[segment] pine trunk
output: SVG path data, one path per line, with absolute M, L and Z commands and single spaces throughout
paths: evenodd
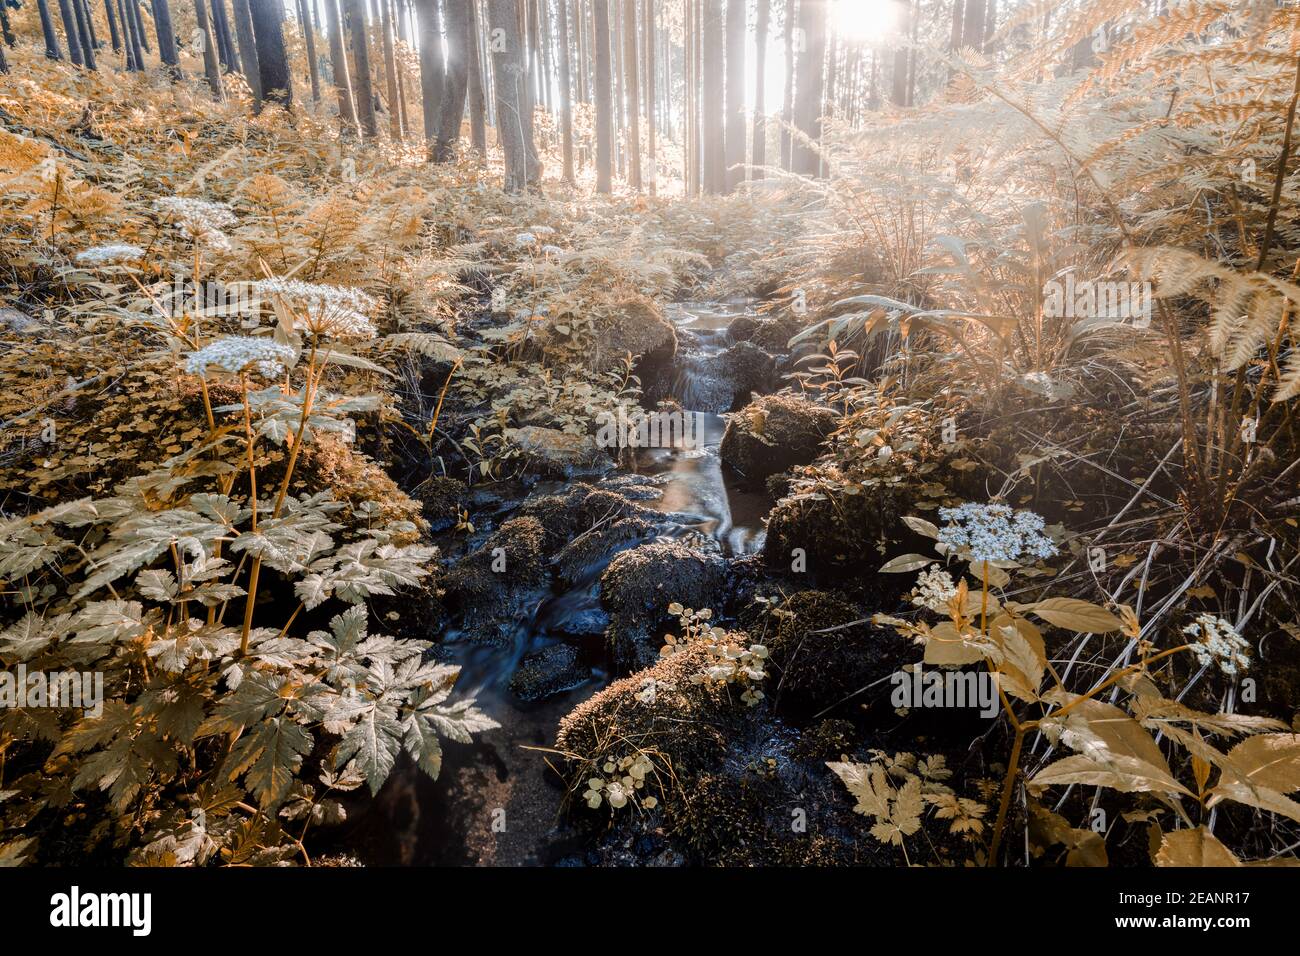
M 350 34 L 354 68 L 354 89 L 358 116 L 364 139 L 377 139 L 378 130 L 375 112 L 364 7 L 362 0 L 341 0 L 343 15 L 347 22 L 347 29 Z
M 820 142 L 823 83 L 823 68 L 826 46 L 826 0 L 801 0 L 799 8 L 799 27 L 803 32 L 805 47 L 798 59 L 794 112 L 796 128 L 807 138 L 793 144 L 793 172 L 816 177 L 820 172 L 820 155 L 814 147 Z
M 446 23 L 447 71 L 441 104 L 437 139 L 432 158 L 436 162 L 445 163 L 455 159 L 464 112 L 468 85 L 469 63 L 468 49 L 475 39 L 471 18 L 472 10 L 468 0 L 451 0 L 448 6 Z
M 597 192 L 607 194 L 612 192 L 613 158 L 613 112 L 612 105 L 609 8 L 609 0 L 591 0 L 594 14 L 592 41 L 595 65 L 594 91 L 596 120 L 596 148 Z
M 726 41 L 725 138 L 724 155 L 727 168 L 724 191 L 728 193 L 745 181 L 746 141 L 746 123 L 744 105 L 746 19 L 747 0 L 727 0 L 726 23 Z
M 329 34 L 330 57 L 334 83 L 336 90 L 343 129 L 348 133 L 356 134 L 358 127 L 349 67 L 342 27 L 342 21 L 338 6 L 338 0 L 323 0 Z M 241 0 L 235 0 L 237 10 Z
M 283 8 L 280 0 L 250 0 L 250 4 L 261 86 L 264 99 L 276 102 L 288 110 L 292 105 L 292 83 L 284 41 L 282 20 Z
M 259 109 L 263 98 L 255 39 L 253 29 L 249 0 L 232 0 L 236 34 L 242 71 L 253 97 L 255 109 Z M 337 0 L 325 0 L 326 3 L 333 3 Z
M 441 99 L 443 94 L 444 74 L 440 12 L 438 0 L 418 0 L 418 49 L 421 73 L 422 113 L 426 144 L 431 149 L 436 140 Z
M 568 0 L 558 0 L 559 59 L 558 68 L 558 75 L 563 166 L 563 181 L 571 185 L 575 182 L 574 153 L 572 111 L 570 38 L 568 20 Z

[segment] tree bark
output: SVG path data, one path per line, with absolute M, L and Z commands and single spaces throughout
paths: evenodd
M 649 194 L 654 197 L 657 193 L 657 161 L 656 44 L 655 13 L 654 0 L 643 0 L 643 28 L 645 43 L 645 68 L 646 83 L 645 96 L 647 127 L 647 171 Z
M 258 59 L 250 9 L 248 0 L 232 0 L 235 24 L 235 28 L 243 74 L 252 94 L 255 109 L 259 109 L 263 98 Z M 336 0 L 324 0 L 328 3 L 332 3 Z
M 363 137 L 367 139 L 378 138 L 378 128 L 375 114 L 365 15 L 362 0 L 341 0 L 343 12 L 351 38 L 354 72 L 354 90 L 357 110 Z
M 793 172 L 816 177 L 820 172 L 820 155 L 814 147 L 820 140 L 823 81 L 823 65 L 826 47 L 826 0 L 801 0 L 799 8 L 799 28 L 803 30 L 805 48 L 797 63 L 796 93 L 794 110 L 796 127 L 811 143 L 800 141 L 793 144 Z
M 463 118 L 468 85 L 469 59 L 468 47 L 475 41 L 471 18 L 472 9 L 468 0 L 451 0 L 448 7 L 446 24 L 447 40 L 447 73 L 440 110 L 437 140 L 432 157 L 435 162 L 444 163 L 454 160 Z
M 220 101 L 224 99 L 224 93 L 216 49 L 216 43 L 209 23 L 206 4 L 201 0 L 195 2 L 196 18 L 202 44 L 202 56 L 207 81 L 214 99 Z M 159 32 L 160 51 L 163 44 L 163 33 Z
M 575 182 L 574 153 L 572 114 L 571 69 L 570 39 L 568 23 L 568 7 L 567 0 L 558 0 L 559 57 L 558 70 L 561 133 L 563 162 L 563 181 L 571 185 Z
M 58 41 L 52 17 L 46 0 L 37 0 L 38 11 L 40 17 L 45 48 L 45 57 L 54 60 L 62 60 L 63 56 Z
M 402 140 L 404 133 L 401 121 L 398 84 L 395 59 L 393 38 L 394 34 L 388 0 L 380 0 L 380 17 L 379 21 L 386 93 L 388 103 L 390 134 L 394 140 Z
M 639 193 L 643 189 L 641 162 L 639 67 L 637 32 L 636 0 L 623 0 L 623 62 L 625 73 L 628 144 L 627 149 L 628 184 Z
M 138 38 L 144 53 L 151 53 L 152 51 L 148 41 L 142 18 L 140 11 L 140 0 L 127 0 L 127 6 L 135 24 Z M 143 68 L 143 58 L 140 59 L 142 70 Z
M 752 166 L 754 179 L 764 178 L 763 168 L 766 164 L 765 84 L 766 52 L 770 13 L 770 0 L 757 0 L 756 43 L 755 88 L 755 103 L 753 125 Z
M 152 5 L 155 27 L 161 60 L 173 78 L 179 78 L 181 74 L 173 24 L 168 0 L 153 0 Z M 195 6 L 202 4 L 200 0 Z
M 724 191 L 728 193 L 745 181 L 746 141 L 746 124 L 744 107 L 745 51 L 747 1 L 743 0 L 727 0 L 726 21 L 726 43 L 725 136 L 724 155 L 727 168 Z
M 436 140 L 439 114 L 444 82 L 444 61 L 442 49 L 440 13 L 438 0 L 416 0 L 418 8 L 418 49 L 421 71 L 422 112 L 425 140 L 431 150 Z
M 260 82 L 264 99 L 273 101 L 288 109 L 292 107 L 292 82 L 283 35 L 283 13 L 282 0 L 249 0 L 257 55 Z
M 982 53 L 984 46 L 986 0 L 965 0 L 963 35 L 962 45 Z
M 319 102 L 321 97 L 320 90 L 319 70 L 316 56 L 314 32 L 312 26 L 308 6 L 311 0 L 298 0 L 298 6 L 300 25 L 304 39 L 309 69 L 309 75 L 313 102 Z M 220 0 L 213 0 L 214 4 Z
M 90 70 L 96 70 L 97 66 L 94 53 L 94 41 L 87 17 L 87 11 L 83 4 L 82 0 L 71 0 L 74 24 L 77 31 L 79 43 L 85 67 Z
M 593 25 L 592 45 L 594 49 L 595 70 L 594 87 L 596 122 L 596 150 L 597 192 L 607 194 L 612 193 L 613 161 L 613 114 L 612 105 L 609 6 L 609 0 L 592 0 L 594 18 Z
M 493 40 L 490 49 L 496 98 L 497 136 L 503 150 L 505 171 L 504 188 L 506 192 L 520 192 L 530 185 L 530 166 L 523 111 L 527 99 L 525 89 L 530 80 L 527 71 L 523 32 L 520 25 L 518 0 L 488 0 L 489 28 Z
M 468 100 L 471 132 L 471 146 L 481 160 L 486 158 L 487 152 L 486 129 L 486 99 L 481 48 L 481 34 L 478 4 L 477 0 L 468 0 L 470 21 Z
M 135 22 L 127 7 L 126 0 L 116 0 L 118 7 L 119 19 L 122 24 L 123 37 L 126 49 L 126 67 L 128 71 L 143 71 L 144 67 L 143 57 L 140 47 L 140 40 Z
M 0 35 L 6 45 L 12 48 L 16 42 L 8 16 L 7 9 L 4 4 L 3 0 L 0 0 Z M 114 50 L 117 49 L 115 40 Z
M 785 85 L 782 110 L 783 126 L 781 134 L 781 155 L 780 160 L 782 168 L 787 171 L 791 171 L 793 162 L 791 128 L 793 124 L 794 107 L 795 57 L 794 46 L 795 0 L 785 0 L 784 18 L 783 22 L 785 55 Z
M 338 6 L 338 0 L 323 0 L 329 34 L 330 57 L 334 84 L 337 92 L 340 117 L 344 131 L 354 136 L 358 131 L 358 122 L 354 104 L 349 65 L 346 53 L 341 18 Z M 242 0 L 235 0 L 237 5 Z
M 726 191 L 727 181 L 724 131 L 725 127 L 724 58 L 716 54 L 725 48 L 723 0 L 703 0 L 702 65 L 703 69 L 702 84 L 703 190 L 710 194 L 720 194 Z
M 80 66 L 84 65 L 75 18 L 71 5 L 71 0 L 58 0 L 60 15 L 63 24 L 66 43 L 68 47 L 70 60 L 75 65 Z

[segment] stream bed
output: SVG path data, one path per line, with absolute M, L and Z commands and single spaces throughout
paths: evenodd
M 411 767 L 394 774 L 368 811 L 352 825 L 345 839 L 368 863 L 385 865 L 552 865 L 581 862 L 580 843 L 559 818 L 564 784 L 548 763 L 558 723 L 573 708 L 609 683 L 598 585 L 612 552 L 567 588 L 545 595 L 515 625 L 509 646 L 474 644 L 450 629 L 442 639 L 449 660 L 462 666 L 456 694 L 476 696 L 480 708 L 502 726 L 479 735 L 473 744 L 445 743 L 441 778 L 435 782 Z M 719 448 L 725 426 L 717 397 L 724 392 L 708 371 L 728 343 L 727 327 L 737 316 L 753 314 L 751 303 L 672 303 L 667 313 L 678 328 L 681 343 L 669 387 L 684 409 L 697 417 L 694 447 L 637 448 L 626 467 L 601 479 L 574 479 L 610 485 L 635 475 L 659 490 L 658 496 L 638 502 L 663 516 L 654 529 L 660 539 L 682 539 L 729 557 L 753 553 L 763 546 L 763 519 L 771 505 L 764 494 L 743 490 L 722 465 Z M 591 675 L 575 685 L 530 704 L 523 702 L 509 686 L 522 660 L 557 644 L 576 646 Z M 532 489 L 532 495 L 556 493 L 568 483 L 547 481 Z

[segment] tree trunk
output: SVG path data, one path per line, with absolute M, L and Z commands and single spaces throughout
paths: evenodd
M 118 5 L 119 19 L 122 24 L 123 36 L 126 49 L 126 67 L 128 71 L 144 71 L 144 66 L 143 56 L 140 47 L 140 40 L 135 22 L 127 6 L 126 0 L 116 0 Z
M 45 48 L 45 57 L 54 60 L 63 60 L 61 49 L 59 45 L 52 17 L 46 0 L 37 0 L 38 11 L 40 17 Z
M 362 0 L 341 0 L 342 8 L 351 40 L 354 68 L 354 90 L 357 110 L 363 136 L 367 139 L 374 139 L 379 135 L 375 114 L 365 14 Z
M 722 0 L 703 0 L 703 22 L 702 45 L 703 71 L 702 82 L 703 188 L 706 193 L 717 194 L 725 192 L 727 182 L 724 132 L 726 107 L 724 96 L 724 60 L 717 52 L 724 50 L 725 41 Z
M 431 150 L 436 141 L 439 114 L 444 82 L 444 64 L 442 48 L 440 12 L 438 0 L 416 0 L 418 7 L 418 48 L 421 72 L 422 110 L 424 133 L 427 146 Z
M 986 0 L 965 0 L 963 35 L 963 46 L 982 52 L 984 45 Z
M 320 89 L 319 72 L 315 48 L 315 39 L 308 9 L 309 0 L 298 0 L 298 5 L 300 24 L 304 39 L 309 69 L 309 73 L 313 102 L 320 102 Z M 220 0 L 213 0 L 214 4 Z
M 596 120 L 596 148 L 597 192 L 607 194 L 612 192 L 613 161 L 613 112 L 612 105 L 609 6 L 610 0 L 592 0 L 594 19 L 592 42 L 595 64 L 594 88 Z
M 83 0 L 71 0 L 73 11 L 74 22 L 77 32 L 85 67 L 90 70 L 96 70 L 97 66 L 94 53 L 94 37 L 89 25 L 88 12 L 83 4 Z
M 70 60 L 75 65 L 80 66 L 84 64 L 75 18 L 71 5 L 71 0 L 58 0 L 60 15 L 64 28 L 65 40 L 69 49 Z
M 640 150 L 640 116 L 636 0 L 623 0 L 623 62 L 625 69 L 626 100 L 628 140 L 627 155 L 628 181 L 632 188 L 639 192 L 643 189 Z
M 754 110 L 752 155 L 753 177 L 758 180 L 764 176 L 763 168 L 766 164 L 765 84 L 766 52 L 770 13 L 770 0 L 757 0 L 755 85 L 755 105 Z
M 657 126 L 656 42 L 655 13 L 654 0 L 643 0 L 643 29 L 645 42 L 646 80 L 645 98 L 647 125 L 647 171 L 649 194 L 654 197 L 657 193 Z
M 273 101 L 288 109 L 292 107 L 292 83 L 283 36 L 283 13 L 282 0 L 250 0 L 250 5 L 259 71 L 260 83 L 264 99 Z
M 344 131 L 353 135 L 357 134 L 358 124 L 342 27 L 342 22 L 338 6 L 338 0 L 323 0 L 329 34 L 330 57 L 334 84 L 337 92 L 340 117 Z M 237 6 L 242 0 L 234 0 Z
M 569 33 L 567 0 L 558 0 L 559 57 L 558 70 L 561 133 L 563 161 L 563 181 L 571 185 L 575 183 L 574 152 L 572 114 L 570 37 Z
M 477 0 L 468 0 L 470 24 L 468 98 L 471 132 L 471 145 L 480 159 L 485 159 L 487 154 L 486 127 L 486 100 L 482 60 L 480 47 L 481 34 L 478 5 Z
M 520 24 L 518 0 L 488 0 L 489 30 L 492 37 L 491 56 L 496 100 L 497 134 L 504 156 L 504 189 L 508 192 L 520 192 L 530 185 L 530 164 L 525 133 L 525 121 L 522 111 L 527 100 L 525 89 L 530 79 L 527 73 L 524 37 Z
M 390 134 L 394 140 L 402 140 L 404 133 L 402 128 L 399 101 L 399 95 L 393 39 L 394 34 L 388 0 L 380 0 L 380 26 L 386 95 L 388 103 Z
M 791 128 L 793 123 L 794 107 L 795 55 L 794 46 L 795 0 L 785 0 L 784 20 L 785 74 L 785 85 L 782 110 L 783 126 L 781 134 L 781 167 L 788 172 L 792 169 L 792 141 Z
M 144 53 L 152 53 L 147 37 L 140 11 L 140 0 L 127 0 L 127 5 L 135 24 L 139 42 L 143 48 Z M 143 68 L 143 58 L 140 59 L 142 70 Z
M 243 74 L 252 94 L 255 109 L 259 109 L 263 98 L 257 52 L 249 4 L 249 0 L 232 0 L 236 34 Z M 337 0 L 324 0 L 330 5 Z
M 204 63 L 205 75 L 214 99 L 220 101 L 225 98 L 216 50 L 216 43 L 208 20 L 207 5 L 201 0 L 195 3 L 197 25 L 202 43 L 202 58 Z M 164 45 L 163 35 L 160 30 L 159 35 L 160 51 Z
M 746 127 L 744 101 L 746 18 L 747 0 L 727 0 L 726 23 L 726 39 L 725 140 L 724 155 L 727 168 L 724 191 L 729 193 L 745 180 L 746 140 Z
M 808 139 L 793 144 L 793 172 L 815 177 L 820 172 L 820 156 L 814 146 L 820 142 L 823 81 L 823 64 L 826 46 L 826 0 L 801 0 L 799 8 L 799 28 L 803 30 L 805 48 L 798 60 L 794 111 L 796 128 Z
M 471 18 L 472 8 L 467 0 L 454 0 L 448 5 L 446 22 L 447 44 L 447 73 L 443 91 L 436 144 L 432 157 L 435 162 L 444 163 L 454 160 L 464 114 L 468 83 L 469 61 L 469 47 L 475 39 Z
M 210 0 L 210 23 L 216 40 L 218 57 L 223 72 L 232 72 L 236 67 L 236 59 L 232 52 L 224 6 L 222 0 Z
M 181 74 L 173 24 L 168 0 L 153 0 L 152 6 L 156 33 L 158 41 L 160 58 L 173 78 L 179 78 Z
M 0 0 L 0 35 L 6 45 L 12 48 L 16 42 L 8 16 L 7 9 L 3 0 Z M 117 50 L 116 39 L 114 49 Z M 113 36 L 116 37 L 115 28 Z

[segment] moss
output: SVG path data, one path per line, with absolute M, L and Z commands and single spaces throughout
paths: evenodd
M 834 411 L 795 395 L 777 394 L 762 397 L 729 417 L 720 448 L 722 460 L 751 484 L 760 484 L 771 475 L 811 461 L 816 458 L 822 442 L 836 426 L 838 417 Z
M 615 672 L 624 673 L 647 666 L 657 660 L 663 625 L 669 622 L 668 605 L 675 602 L 697 609 L 714 606 L 723 596 L 726 564 L 720 557 L 694 551 L 676 542 L 654 542 L 617 554 L 601 578 L 601 599 L 611 618 L 607 641 Z
M 869 615 L 831 592 L 803 591 L 792 596 L 773 612 L 777 620 L 776 629 L 767 639 L 777 677 L 774 694 L 778 713 L 799 720 L 811 718 L 910 661 L 908 643 L 891 630 L 876 628 L 860 621 Z
M 677 347 L 676 329 L 655 303 L 645 299 L 632 299 L 616 304 L 608 314 L 597 318 L 595 348 L 592 359 L 596 368 L 616 368 L 629 353 L 635 358 L 644 356 L 670 360 Z
M 440 531 L 455 524 L 465 503 L 467 488 L 463 481 L 444 476 L 433 476 L 419 486 L 416 492 L 421 503 L 424 518 L 429 524 L 431 531 Z
M 534 517 L 519 517 L 506 522 L 478 549 L 461 560 L 444 581 L 449 604 L 461 613 L 462 625 L 470 639 L 480 643 L 504 643 L 511 638 L 516 623 L 526 617 L 533 605 L 537 592 L 549 586 L 549 577 L 543 554 L 544 532 L 540 523 Z
M 804 731 L 792 754 L 795 758 L 818 762 L 835 759 L 853 749 L 856 729 L 850 721 L 839 719 L 820 720 Z

